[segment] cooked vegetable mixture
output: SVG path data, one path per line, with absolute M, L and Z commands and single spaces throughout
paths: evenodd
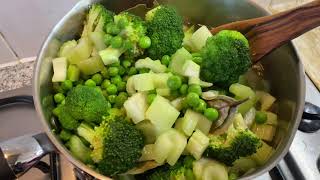
M 252 70 L 248 41 L 240 32 L 224 30 L 213 36 L 206 26 L 184 26 L 182 18 L 173 7 L 161 5 L 149 10 L 143 18 L 127 12 L 113 13 L 98 3 L 89 8 L 80 39 L 69 40 L 62 45 L 57 57 L 52 60 L 54 73 L 52 79 L 56 107 L 52 111 L 60 126 L 55 131 L 65 145 L 76 158 L 104 175 L 116 178 L 146 179 L 153 180 L 167 179 L 178 180 L 234 180 L 264 164 L 273 153 L 272 143 L 278 124 L 277 115 L 273 113 L 275 98 L 268 93 L 268 84 Z

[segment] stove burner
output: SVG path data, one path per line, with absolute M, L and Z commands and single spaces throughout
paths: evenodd
M 317 106 L 308 102 L 306 102 L 305 105 L 303 115 L 298 129 L 303 132 L 310 133 L 316 132 L 316 131 L 320 129 L 320 107 Z

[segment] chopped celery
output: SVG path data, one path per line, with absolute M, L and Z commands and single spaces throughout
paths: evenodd
M 172 58 L 169 67 L 172 71 L 173 72 L 177 74 L 183 75 L 183 66 L 187 60 L 191 60 L 192 59 L 192 55 L 184 48 L 180 48 L 182 49 L 177 50 L 175 54 L 172 55 Z
M 168 133 L 167 132 L 163 132 L 156 140 L 154 146 L 154 158 L 157 163 L 164 163 L 167 158 L 171 152 L 172 150 L 175 146 L 174 142 L 168 137 Z M 168 132 L 170 132 L 169 129 Z
M 272 125 L 273 126 L 277 126 L 278 124 L 277 115 L 271 112 L 265 112 L 267 115 L 267 120 L 265 124 Z
M 264 111 L 268 110 L 273 104 L 275 102 L 276 98 L 269 94 L 269 93 L 261 91 L 257 91 L 256 93 L 259 100 L 261 104 L 261 110 Z
M 251 128 L 252 132 L 254 132 L 259 138 L 269 142 L 272 141 L 273 138 L 275 134 L 276 130 L 276 128 L 274 126 L 265 124 L 260 124 L 254 123 Z
M 134 76 L 132 76 L 128 78 L 126 86 L 126 91 L 131 95 L 135 93 L 136 93 L 135 87 L 134 84 Z
M 247 129 L 247 126 L 241 114 L 242 113 L 238 113 L 234 115 L 233 122 L 233 126 L 237 129 L 242 129 L 240 128 L 244 129 Z
M 140 161 L 146 161 L 153 160 L 155 156 L 154 155 L 154 149 L 155 145 L 153 144 L 148 144 L 146 145 L 145 145 L 142 151 L 142 154 L 139 160 Z
M 208 82 L 202 81 L 200 78 L 196 77 L 189 77 L 188 84 L 191 85 L 193 84 L 200 85 L 200 86 L 205 88 L 213 86 L 213 84 Z
M 123 54 L 124 51 L 120 49 L 115 49 L 110 46 L 110 47 L 107 48 L 103 50 L 99 51 L 99 54 L 104 64 L 107 65 L 115 63 L 119 61 L 119 57 Z
M 154 100 L 147 110 L 145 116 L 146 114 L 146 119 L 150 120 L 156 127 L 158 133 L 161 133 L 171 128 L 173 124 L 174 124 L 180 113 L 180 112 L 175 109 L 170 103 L 167 99 L 164 98 L 159 95 L 158 94 Z
M 194 28 L 195 30 L 194 26 L 191 26 L 191 27 L 184 31 L 184 36 L 185 34 L 183 41 L 183 45 L 186 49 L 190 50 L 189 49 L 191 50 L 195 48 L 192 47 L 192 44 L 190 40 L 192 36 L 193 32 L 194 34 Z
M 125 109 L 128 117 L 130 117 L 135 124 L 136 124 L 145 119 L 145 113 L 148 107 L 146 96 L 145 94 L 141 93 L 136 93 L 125 101 L 124 106 Z
M 209 87 L 213 86 L 213 83 L 207 82 L 200 80 L 200 86 L 203 87 Z
M 193 171 L 196 178 L 196 179 L 207 180 L 228 180 L 228 174 L 227 167 L 223 164 L 217 161 L 210 159 L 204 158 L 200 158 L 202 159 L 198 160 L 193 163 Z
M 262 165 L 266 163 L 274 151 L 274 149 L 270 146 L 264 142 L 262 142 L 262 146 L 259 148 L 255 154 L 251 155 L 251 158 L 255 160 L 258 165 Z
M 70 151 L 74 156 L 75 157 L 84 163 L 90 163 L 90 161 L 92 161 L 90 156 L 91 152 L 90 148 L 86 147 L 79 137 L 75 135 L 73 135 L 68 142 Z
M 188 136 L 192 136 L 191 135 L 195 129 L 198 123 L 200 117 L 201 118 L 198 113 L 190 109 L 188 109 L 184 115 L 182 122 L 182 129 L 184 134 Z
M 91 43 L 88 37 L 82 37 L 79 41 L 79 42 L 76 47 L 75 47 L 70 51 L 66 55 L 67 58 L 69 63 L 72 64 L 77 64 L 81 61 L 86 59 L 90 57 L 91 53 L 93 48 Z
M 91 75 L 101 71 L 104 69 L 104 65 L 100 57 L 98 56 L 94 56 L 96 57 L 92 57 L 85 60 L 83 60 L 77 64 L 77 65 L 81 72 L 82 73 L 85 75 Z
M 167 83 L 169 77 L 173 75 L 170 73 L 157 73 L 153 75 L 153 80 L 155 88 L 168 88 Z
M 211 100 L 215 98 L 219 95 L 219 91 L 213 90 L 208 90 L 210 91 L 202 92 L 201 97 L 206 100 Z
M 208 135 L 211 128 L 212 123 L 213 122 L 209 120 L 203 115 L 198 113 L 199 117 L 198 115 L 198 123 L 196 127 L 196 129 L 198 129 L 202 131 L 205 135 Z
M 67 67 L 68 63 L 66 58 L 62 57 L 58 58 L 56 58 L 52 60 L 53 68 L 54 73 L 52 78 L 52 82 L 61 82 L 65 80 L 66 80 L 67 76 Z
M 198 77 L 199 79 L 200 71 L 200 66 L 191 60 L 185 60 L 187 61 L 183 64 L 182 71 L 184 73 L 181 73 L 185 76 L 192 77 Z
M 183 107 L 183 103 L 184 99 L 183 97 L 179 97 L 177 98 L 172 101 L 171 102 L 172 106 L 174 107 L 179 111 L 181 111 Z
M 195 159 L 198 160 L 200 159 L 203 153 L 208 146 L 209 144 L 209 138 L 199 130 L 197 129 L 192 135 L 189 140 L 186 148 L 189 153 L 192 154 Z
M 254 107 L 254 106 L 256 103 L 257 98 L 255 93 L 250 87 L 242 85 L 243 84 L 236 83 L 234 84 L 233 84 L 229 87 L 229 91 L 234 94 L 236 99 L 240 100 L 244 99 L 249 98 L 249 99 L 238 107 L 238 111 L 243 115 L 248 111 L 249 111 L 250 108 Z
M 68 41 L 62 44 L 62 46 L 60 48 L 58 55 L 60 57 L 67 57 L 67 55 L 71 50 L 77 46 L 77 41 L 75 40 L 71 40 L 69 41 Z
M 230 169 L 231 172 L 234 172 L 242 174 L 248 172 L 248 171 L 257 167 L 257 163 L 251 158 L 247 157 L 240 157 L 240 158 L 236 160 L 233 164 L 233 165 Z
M 100 51 L 106 48 L 107 48 L 104 42 L 104 32 L 91 32 L 89 33 L 89 37 L 91 41 L 91 43 L 92 41 L 94 45 L 96 49 L 96 50 Z
M 67 72 L 67 79 L 68 79 L 74 82 L 74 81 L 78 81 L 80 76 L 80 72 L 79 68 L 75 65 L 69 65 Z
M 182 125 L 183 119 L 184 118 L 178 118 L 175 123 L 174 126 L 175 129 L 183 133 Z
M 201 27 L 193 33 L 192 37 L 190 39 L 194 51 L 200 51 L 205 44 L 206 44 L 206 40 L 213 35 L 211 33 L 209 30 L 206 26 L 203 26 Z
M 174 146 L 169 154 L 167 158 L 167 163 L 172 166 L 176 163 L 182 154 L 187 144 L 187 139 L 183 134 L 178 131 L 174 129 L 172 129 L 168 130 L 173 132 L 166 132 L 164 133 L 168 133 L 169 139 L 173 142 Z
M 153 90 L 154 88 L 153 78 L 153 74 L 151 73 L 142 73 L 144 74 L 140 74 L 134 75 L 134 81 L 133 79 L 134 83 L 133 81 L 135 89 L 135 90 L 140 91 L 146 91 Z
M 156 139 L 157 134 L 155 126 L 148 120 L 144 120 L 144 121 L 139 122 L 136 126 L 137 129 L 141 130 L 144 135 L 145 139 L 145 143 L 148 144 L 154 143 Z
M 137 69 L 142 68 L 147 68 L 151 70 L 156 73 L 164 73 L 167 69 L 167 67 L 166 66 L 161 64 L 160 60 L 152 60 L 152 59 L 148 57 L 144 59 L 138 59 L 140 60 L 136 61 L 135 66 Z
M 157 88 L 156 91 L 157 94 L 161 96 L 167 97 L 171 95 L 171 92 L 169 88 Z
M 256 110 L 253 106 L 252 108 L 250 108 L 248 112 L 244 115 L 244 120 L 248 128 L 250 128 L 252 125 L 255 119 Z

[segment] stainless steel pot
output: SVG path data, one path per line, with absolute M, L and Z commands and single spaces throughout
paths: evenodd
M 294 48 L 290 43 L 278 49 L 266 57 L 262 60 L 264 77 L 271 82 L 271 91 L 279 103 L 279 119 L 281 119 L 273 145 L 276 151 L 266 164 L 260 167 L 255 171 L 248 174 L 240 179 L 252 179 L 272 169 L 287 152 L 299 125 L 303 110 L 305 95 L 305 81 L 303 68 Z M 118 12 L 126 9 L 140 3 L 145 3 L 149 8 L 153 4 L 152 0 L 130 0 L 104 1 L 82 0 L 53 28 L 43 45 L 39 53 L 34 73 L 33 89 L 34 103 L 40 119 L 44 127 L 46 134 L 59 152 L 63 155 L 78 168 L 98 179 L 109 179 L 98 173 L 73 157 L 56 135 L 52 130 L 53 125 L 51 119 L 52 100 L 51 89 L 52 65 L 51 60 L 55 57 L 59 46 L 65 41 L 76 37 L 81 30 L 85 12 L 89 5 L 95 2 L 102 2 L 109 9 Z M 177 8 L 179 12 L 191 22 L 210 26 L 214 26 L 238 20 L 253 18 L 268 15 L 268 13 L 250 1 L 242 0 L 169 0 L 167 1 L 157 1 L 161 3 L 168 3 Z M 0 158 L 0 166 L 7 167 L 3 171 L 12 169 L 17 172 L 4 174 L 0 171 L 0 179 L 6 179 L 10 176 L 20 175 L 30 167 L 31 162 L 35 162 L 46 153 L 56 150 L 44 140 L 46 136 L 33 136 L 29 141 L 15 140 L 16 144 L 32 145 L 38 150 L 38 154 L 32 153 L 34 149 L 30 148 L 20 153 L 18 157 L 28 151 L 30 156 L 22 156 L 27 158 L 17 158 L 5 164 L 4 160 L 9 160 L 8 155 L 17 154 L 12 151 L 12 141 L 8 142 L 0 143 L 0 147 L 6 156 L 6 158 Z M 20 167 L 16 165 L 20 163 Z

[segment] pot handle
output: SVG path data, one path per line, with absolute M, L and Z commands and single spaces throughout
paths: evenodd
M 54 154 L 56 150 L 54 146 L 53 146 L 45 133 L 39 133 L 41 134 L 23 136 L 7 140 L 7 141 L 0 142 L 0 179 L 5 179 L 12 180 L 18 178 L 31 168 L 36 165 L 37 165 L 41 158 L 46 155 L 50 153 Z M 0 109 L 11 105 L 18 104 L 28 104 L 33 105 L 33 100 L 32 96 L 16 96 L 0 99 Z
M 320 107 L 308 102 L 306 102 L 304 107 L 304 111 L 302 116 L 302 120 L 301 121 L 298 129 L 301 131 L 308 133 L 311 133 L 316 131 L 320 129 Z

